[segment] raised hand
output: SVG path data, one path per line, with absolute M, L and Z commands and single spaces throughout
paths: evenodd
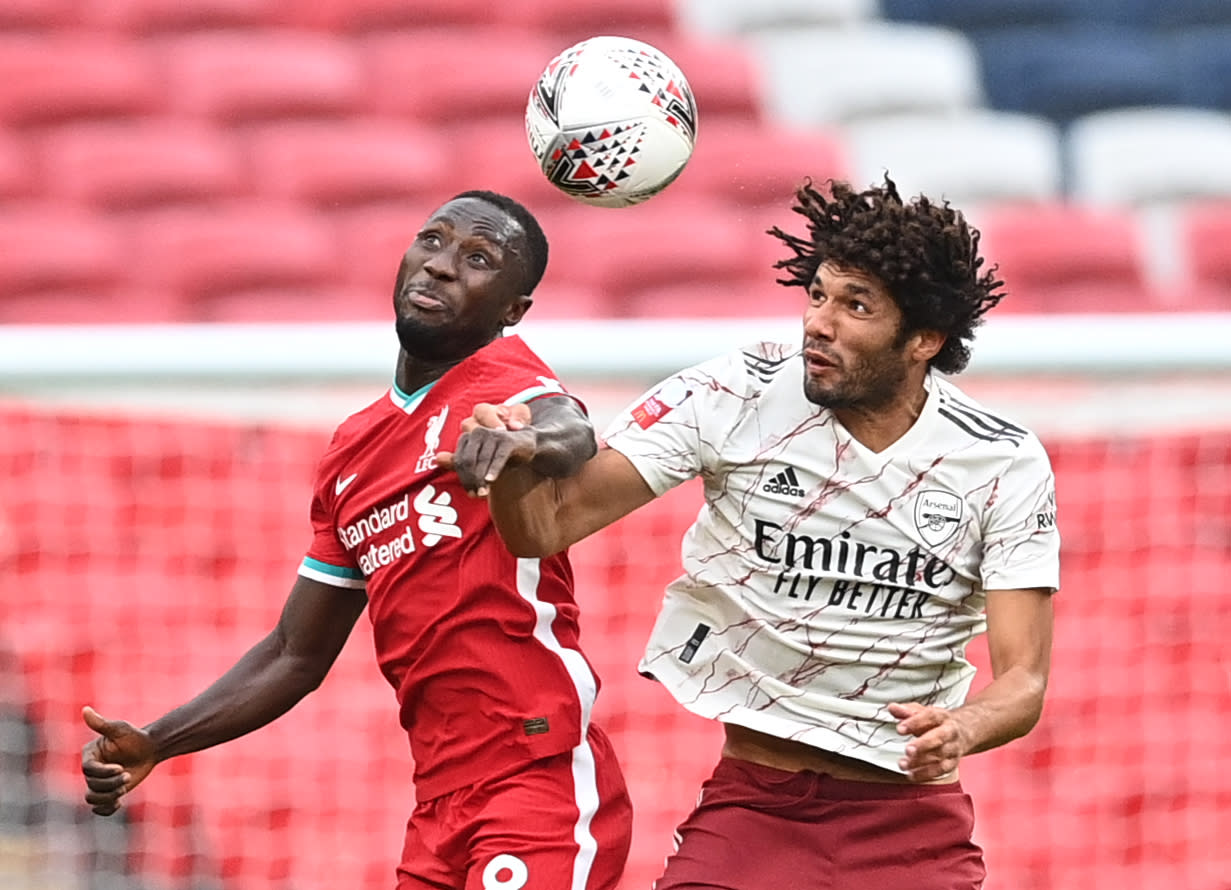
M 87 705 L 83 710 L 83 718 L 87 726 L 100 735 L 84 746 L 82 754 L 82 772 L 85 778 L 87 789 L 85 800 L 97 815 L 110 816 L 118 810 L 121 798 L 147 777 L 157 763 L 156 746 L 147 732 L 127 722 L 108 720 Z

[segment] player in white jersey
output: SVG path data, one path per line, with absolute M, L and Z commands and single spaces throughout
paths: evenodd
M 450 463 L 471 491 L 488 495 L 497 527 L 514 554 L 526 556 L 556 552 L 696 475 L 703 478 L 706 503 L 682 542 L 684 574 L 669 586 L 640 669 L 661 682 L 687 709 L 725 724 L 724 755 L 687 822 L 657 890 L 824 888 L 955 890 L 982 885 L 982 854 L 971 840 L 973 810 L 957 779 L 960 758 L 1024 735 L 1039 718 L 1047 679 L 1059 549 L 1052 473 L 1046 453 L 1033 433 L 989 412 L 939 375 L 964 369 L 975 326 L 1001 296 L 994 271 L 982 271 L 978 235 L 955 209 L 920 198 L 905 202 L 889 179 L 861 192 L 833 182 L 827 194 L 807 184 L 796 195 L 810 238 L 773 231 L 792 251 L 782 284 L 807 290 L 803 345 L 761 343 L 678 373 L 636 401 L 605 433 L 605 446 L 572 478 L 550 480 L 527 468 L 535 452 L 521 409 L 479 405 Z M 994 678 L 979 694 L 968 696 L 974 670 L 964 655 L 968 642 L 987 630 Z

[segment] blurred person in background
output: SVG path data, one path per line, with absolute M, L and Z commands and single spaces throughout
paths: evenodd
M 962 757 L 1007 743 L 1031 730 L 1040 715 L 1048 678 L 1059 547 L 1051 463 L 1036 435 L 982 407 L 942 376 L 965 369 L 975 328 L 1001 298 L 1001 283 L 979 255 L 979 234 L 949 204 L 901 197 L 890 178 L 862 192 L 836 181 L 824 192 L 807 183 L 798 191 L 795 210 L 807 220 L 808 238 L 771 230 L 791 251 L 780 283 L 806 292 L 802 344 L 760 343 L 679 372 L 642 396 L 606 429 L 604 446 L 573 475 L 541 473 L 531 415 L 519 406 L 477 405 L 455 452 L 439 455 L 472 494 L 487 497 L 496 526 L 513 553 L 526 558 L 557 553 L 693 477 L 702 476 L 706 502 L 683 541 L 683 574 L 669 586 L 639 670 L 662 683 L 686 709 L 725 724 L 722 757 L 684 824 L 656 890 L 823 888 L 830 890 L 973 890 L 985 879 L 982 852 L 972 840 L 973 808 L 958 779 Z M 969 641 L 987 631 L 993 678 L 979 693 L 968 695 L 975 670 L 964 654 Z
M 276 627 L 206 691 L 142 728 L 84 709 L 84 720 L 98 735 L 82 751 L 87 804 L 106 816 L 163 760 L 214 746 L 258 729 L 286 712 L 322 682 L 366 605 L 373 625 L 377 660 L 395 692 L 414 760 L 415 805 L 396 879 L 399 890 L 475 890 L 479 888 L 605 890 L 616 886 L 631 844 L 631 805 L 608 739 L 589 718 L 600 684 L 578 645 L 578 613 L 567 555 L 516 559 L 501 543 L 484 504 L 466 497 L 455 475 L 436 468 L 435 453 L 453 447 L 459 424 L 480 403 L 522 404 L 535 438 L 534 470 L 547 478 L 575 473 L 595 449 L 594 434 L 583 410 L 520 338 L 502 334 L 524 316 L 547 264 L 548 243 L 537 221 L 524 206 L 496 192 L 472 191 L 460 194 L 432 213 L 402 258 L 393 293 L 399 351 L 393 386 L 384 396 L 340 425 L 319 465 L 310 511 L 314 535 Z

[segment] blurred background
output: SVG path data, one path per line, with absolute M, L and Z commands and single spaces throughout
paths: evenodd
M 660 375 L 749 340 L 799 337 L 800 296 L 774 284 L 772 224 L 793 227 L 789 196 L 804 176 L 874 183 L 888 169 L 905 192 L 951 198 L 979 228 L 1011 294 L 980 333 L 971 370 L 958 381 L 980 400 L 1037 428 L 1054 459 L 1065 548 L 1052 684 L 1042 722 L 1029 737 L 964 763 L 994 890 L 1229 890 L 1231 882 L 1231 302 L 1231 3 L 1221 0 L 512 0 L 491 4 L 444 0 L 4 0 L 0 21 L 0 882 L 11 890 L 305 890 L 390 886 L 413 796 L 410 765 L 391 692 L 375 669 L 365 620 L 322 689 L 273 726 L 227 746 L 163 765 L 113 820 L 95 819 L 80 802 L 81 705 L 143 724 L 201 689 L 272 626 L 306 544 L 312 469 L 335 424 L 387 388 L 396 352 L 389 302 L 397 261 L 424 216 L 458 190 L 505 190 L 535 211 L 553 244 L 550 267 L 522 333 L 588 403 L 598 425 Z M 575 548 L 585 648 L 605 681 L 597 712 L 624 761 L 638 815 L 625 888 L 648 888 L 719 749 L 717 728 L 685 713 L 634 670 L 664 584 L 678 572 L 678 537 L 697 510 L 699 491 L 688 485 Z M 696 153 L 679 181 L 644 206 L 606 211 L 572 202 L 545 183 L 526 146 L 522 116 L 528 89 L 552 55 L 600 32 L 633 36 L 664 49 L 688 75 L 701 113 Z

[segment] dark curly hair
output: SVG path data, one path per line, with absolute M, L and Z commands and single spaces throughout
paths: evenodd
M 828 197 L 808 180 L 797 190 L 794 211 L 807 218 L 810 239 L 793 236 L 776 227 L 768 231 L 794 251 L 794 256 L 774 264 L 790 275 L 777 281 L 783 285 L 809 288 L 820 265 L 826 262 L 874 276 L 884 283 L 903 314 L 902 338 L 921 330 L 935 330 L 947 335 L 945 343 L 929 365 L 944 373 L 960 373 L 970 360 L 970 342 L 985 313 L 1000 302 L 1003 283 L 995 275 L 997 266 L 981 273 L 985 260 L 979 256 L 980 233 L 946 202 L 938 204 L 921 195 L 906 203 L 887 174 L 883 184 L 858 193 L 846 182 L 828 180 Z

